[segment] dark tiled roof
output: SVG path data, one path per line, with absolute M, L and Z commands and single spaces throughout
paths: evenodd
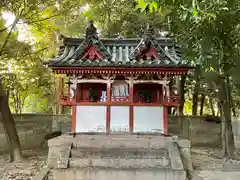
M 181 59 L 182 54 L 180 48 L 176 46 L 172 40 L 168 38 L 160 38 L 154 40 L 155 44 L 154 48 L 159 56 L 159 59 L 152 59 L 148 60 L 140 59 L 134 59 L 134 54 L 139 50 L 139 46 L 143 43 L 143 39 L 134 39 L 130 38 L 122 39 L 105 39 L 90 41 L 88 41 L 84 38 L 65 38 L 63 42 L 64 46 L 61 47 L 58 56 L 50 61 L 48 64 L 51 67 L 114 67 L 176 67 L 189 66 L 186 62 Z M 96 60 L 89 59 L 85 59 L 81 58 L 84 53 L 84 48 L 90 45 L 88 44 L 93 44 L 101 53 L 103 55 L 103 59 L 94 59 Z M 157 49 L 155 48 L 157 44 Z

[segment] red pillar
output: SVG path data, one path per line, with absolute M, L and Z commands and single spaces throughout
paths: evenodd
M 168 108 L 169 107 L 165 106 L 163 108 L 163 116 L 164 130 L 164 135 L 168 135 Z
M 132 83 L 128 84 L 130 85 L 129 92 L 129 99 L 130 103 L 129 110 L 129 132 L 132 133 L 133 133 L 134 121 L 134 106 L 133 108 L 134 93 L 133 85 Z
M 72 108 L 72 133 L 75 133 L 76 131 L 76 105 L 73 105 Z
M 110 107 L 111 101 L 111 82 L 108 82 L 107 85 L 107 100 L 106 115 L 106 130 L 107 134 L 110 134 L 110 127 L 111 111 L 111 105 Z

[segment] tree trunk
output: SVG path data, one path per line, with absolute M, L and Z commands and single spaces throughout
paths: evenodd
M 1 117 L 0 119 L 3 125 L 3 126 L 5 133 L 6 138 L 8 141 L 10 156 L 10 161 L 20 161 L 23 159 L 20 144 L 19 139 L 16 128 L 14 119 L 11 113 L 8 103 L 8 98 L 5 93 L 0 79 L 0 109 Z
M 236 113 L 234 102 L 233 97 L 232 97 L 230 93 L 230 102 L 230 103 L 232 111 L 232 114 L 235 118 L 237 116 Z M 231 94 L 232 90 L 230 83 L 229 84 L 229 90 Z
M 200 115 L 202 116 L 203 115 L 203 111 L 205 99 L 205 95 L 203 94 L 201 94 L 201 98 L 200 107 Z
M 192 115 L 197 115 L 198 103 L 198 99 L 200 84 L 197 82 L 196 82 L 193 95 L 192 106 Z
M 198 103 L 198 99 L 200 87 L 200 80 L 199 76 L 200 72 L 200 67 L 197 67 L 195 71 L 195 85 L 193 94 L 192 105 L 192 115 L 197 115 Z
M 221 107 L 222 127 L 222 137 L 223 149 L 223 153 L 224 157 L 234 159 L 236 158 L 236 151 L 233 133 L 232 131 L 231 114 L 231 104 L 230 100 L 231 94 L 230 89 L 229 78 L 226 76 L 222 76 L 224 77 L 221 77 L 220 100 Z
M 213 116 L 215 116 L 215 112 L 213 104 L 213 100 L 210 96 L 209 99 L 209 101 L 212 113 Z
M 181 115 L 185 114 L 183 113 L 184 109 L 185 97 L 185 90 L 186 76 L 182 76 L 180 83 L 180 105 L 178 109 L 179 110 L 178 114 Z

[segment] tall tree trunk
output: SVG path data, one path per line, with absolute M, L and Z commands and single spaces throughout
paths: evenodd
M 236 113 L 235 106 L 234 105 L 234 101 L 232 96 L 230 93 L 230 103 L 232 111 L 232 114 L 235 118 L 237 116 Z M 229 84 L 229 91 L 232 92 L 232 89 L 230 83 Z
M 215 116 L 215 112 L 213 103 L 213 99 L 210 97 L 209 96 L 209 100 L 211 111 L 212 111 L 212 115 Z
M 204 105 L 205 99 L 205 95 L 203 94 L 201 94 L 200 108 L 200 114 L 202 117 L 203 113 Z
M 4 130 L 5 132 L 6 138 L 8 141 L 10 156 L 10 161 L 20 161 L 23 159 L 20 144 L 19 139 L 16 128 L 15 122 L 10 110 L 8 103 L 8 98 L 4 90 L 0 79 L 0 109 L 1 117 L 0 119 L 3 125 Z
M 195 85 L 193 94 L 192 105 L 192 115 L 197 115 L 198 104 L 198 100 L 200 85 L 200 81 L 199 76 L 200 72 L 200 68 L 198 68 L 200 67 L 196 68 L 195 75 Z
M 186 79 L 186 75 L 185 75 L 183 76 L 182 77 L 180 83 L 180 105 L 178 109 L 179 110 L 178 114 L 181 115 L 185 114 L 183 113 L 184 109 L 185 97 L 185 87 Z
M 221 78 L 220 99 L 222 118 L 222 137 L 223 149 L 223 153 L 224 157 L 234 159 L 236 158 L 236 151 L 233 133 L 232 131 L 231 112 L 231 106 L 230 99 L 231 95 L 229 79 L 226 75 L 222 77 Z
M 197 115 L 198 103 L 198 98 L 200 85 L 199 82 L 196 82 L 193 95 L 192 106 L 192 115 Z

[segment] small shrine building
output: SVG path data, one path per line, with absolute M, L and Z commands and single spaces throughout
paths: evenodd
M 168 107 L 179 107 L 179 78 L 183 75 L 187 74 L 191 67 L 182 60 L 180 48 L 176 46 L 173 40 L 168 38 L 155 38 L 153 29 L 149 28 L 142 38 L 121 38 L 113 39 L 99 38 L 95 27 L 91 21 L 84 38 L 63 38 L 63 44 L 60 48 L 58 56 L 47 63 L 48 67 L 52 69 L 54 73 L 61 74 L 66 74 L 69 78 L 67 94 L 62 93 L 61 102 L 62 105 L 72 107 L 72 133 L 93 132 L 105 132 L 108 134 L 116 132 L 142 133 L 147 132 L 157 132 L 166 135 L 168 134 Z

